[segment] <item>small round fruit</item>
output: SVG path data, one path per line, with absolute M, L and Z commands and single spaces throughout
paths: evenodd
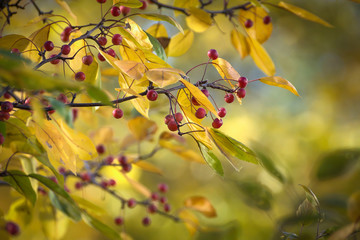
M 86 182 L 90 182 L 91 181 L 91 177 L 90 173 L 86 172 L 84 172 L 80 174 L 80 179 L 81 177 L 82 181 Z
M 169 114 L 169 115 L 166 116 L 164 121 L 167 126 L 169 122 L 175 118 L 173 116 Z
M 83 64 L 87 65 L 91 65 L 91 64 L 93 61 L 93 57 L 90 55 L 86 55 L 88 56 L 84 56 L 82 59 Z
M 208 54 L 208 56 L 210 59 L 215 60 L 218 58 L 218 52 L 214 49 L 210 49 L 207 54 Z
M 77 72 L 75 75 L 75 80 L 80 81 L 84 81 L 86 77 L 84 73 L 82 72 Z
M 44 48 L 46 51 L 50 51 L 54 49 L 54 45 L 52 41 L 46 41 L 44 44 Z
M 239 88 L 241 89 L 238 89 L 237 93 L 236 93 L 239 98 L 244 98 L 246 95 L 246 90 L 243 88 Z
M 69 42 L 69 35 L 66 35 L 63 31 L 60 35 L 60 37 L 61 41 L 65 43 L 68 42 Z
M 5 228 L 8 233 L 13 236 L 16 236 L 20 234 L 20 230 L 19 226 L 15 222 L 9 221 L 5 223 L 7 224 L 6 225 Z
M 20 54 L 20 50 L 16 48 L 13 48 L 11 51 L 11 53 L 16 54 Z
M 116 217 L 114 220 L 115 224 L 118 225 L 122 225 L 124 223 L 124 219 L 121 217 Z
M 97 0 L 98 3 L 102 4 L 106 2 L 106 0 Z
M 172 131 L 177 131 L 178 129 L 178 127 L 175 121 L 176 120 L 171 120 L 167 123 L 169 124 L 167 125 L 169 130 Z
M 200 119 L 203 119 L 204 118 L 206 114 L 206 110 L 203 108 L 198 108 L 196 112 L 195 111 L 195 116 Z
M 123 117 L 123 111 L 121 109 L 117 108 L 118 109 L 114 109 L 112 113 L 114 118 L 119 119 Z
M 220 119 L 216 118 L 212 123 L 213 128 L 217 128 L 216 129 L 220 128 L 223 124 L 223 123 L 222 119 Z
M 248 79 L 245 77 L 240 77 L 238 80 L 238 86 L 241 88 L 245 88 L 246 87 L 248 83 Z
M 226 113 L 227 113 L 225 108 L 221 107 L 220 109 L 219 107 L 217 114 L 218 112 L 219 117 L 223 118 L 224 116 L 225 118 Z
M 105 180 L 103 180 L 100 184 L 104 189 L 108 188 L 109 185 L 107 181 Z
M 9 112 L 6 112 L 0 111 L 0 121 L 5 121 L 9 119 L 10 117 L 10 116 Z
M 269 24 L 271 21 L 271 17 L 268 15 L 263 18 L 263 23 L 265 24 Z
M 74 187 L 76 187 L 74 188 L 78 190 L 81 189 L 83 186 L 82 182 L 76 182 Z
M 135 207 L 137 203 L 135 199 L 131 198 L 127 201 L 127 206 L 130 208 L 134 208 Z
M 63 167 L 61 167 L 58 169 L 59 173 L 64 175 L 66 173 L 66 169 Z
M 179 113 L 175 113 L 175 118 L 177 122 L 181 122 L 183 120 L 183 116 L 182 113 L 178 112 Z
M 151 193 L 151 196 L 150 196 L 153 201 L 155 201 L 159 200 L 159 194 L 155 192 Z
M 0 134 L 0 145 L 2 145 L 3 144 L 5 139 L 3 135 L 2 134 L 1 132 Z
M 147 209 L 149 213 L 153 214 L 154 213 L 157 211 L 157 208 L 155 204 L 150 204 Z
M 226 93 L 225 97 L 224 98 L 225 102 L 230 103 L 232 103 L 234 100 L 234 95 L 230 93 Z
M 169 188 L 167 184 L 163 183 L 160 183 L 158 186 L 158 190 L 163 193 L 166 193 L 167 192 Z
M 160 203 L 165 204 L 167 202 L 167 198 L 165 196 L 161 196 L 159 200 Z
M 244 24 L 245 28 L 251 28 L 253 25 L 253 21 L 251 19 L 247 19 Z
M 68 55 L 70 53 L 71 49 L 72 48 L 68 45 L 66 44 L 62 46 L 61 49 L 61 53 L 64 55 Z
M 112 38 L 112 43 L 115 45 L 120 45 L 122 42 L 122 36 L 119 34 L 114 34 Z
M 149 226 L 151 223 L 151 219 L 148 217 L 144 217 L 142 220 L 142 224 L 145 226 Z
M 105 146 L 101 144 L 100 144 L 96 146 L 96 151 L 97 149 L 98 154 L 104 154 L 105 152 Z
M 209 97 L 210 95 L 209 91 L 207 89 L 203 89 L 201 90 L 206 97 Z
M 63 32 L 64 34 L 69 36 L 71 33 L 71 32 L 73 29 L 73 28 L 69 26 L 65 28 Z
M 170 204 L 166 203 L 164 205 L 164 211 L 166 212 L 170 212 L 171 211 L 171 207 Z
M 62 93 L 61 92 L 57 98 L 57 100 L 65 104 L 68 102 L 67 96 L 64 94 Z
M 110 179 L 108 182 L 109 186 L 115 186 L 116 185 L 116 181 L 114 179 Z
M 123 155 L 119 157 L 118 160 L 119 164 L 123 166 L 124 165 L 128 164 L 128 161 L 126 156 Z
M 114 157 L 110 155 L 111 156 L 107 156 L 104 160 L 105 164 L 110 165 L 113 163 L 114 159 Z
M 148 100 L 152 101 L 156 101 L 158 97 L 158 93 L 154 90 L 152 89 L 147 92 L 147 96 Z
M 114 6 L 113 8 L 112 6 L 111 13 L 111 14 L 115 17 L 119 16 L 121 13 L 120 8 L 116 6 Z
M 115 58 L 116 56 L 116 54 L 114 50 L 110 48 L 110 49 L 107 50 L 107 53 L 111 56 Z
M 127 16 L 129 13 L 131 9 L 129 7 L 121 6 L 120 5 L 120 10 L 124 16 Z
M 141 1 L 143 5 L 138 9 L 145 10 L 147 7 L 147 2 L 143 0 L 140 0 L 140 3 Z
M 98 37 L 97 41 L 99 45 L 104 46 L 107 44 L 107 40 L 106 37 Z
M 13 104 L 11 102 L 7 101 L 6 101 L 2 103 L 1 106 L 1 110 L 4 112 L 11 112 L 13 109 Z
M 200 102 L 199 104 L 194 96 L 191 98 L 191 100 L 193 105 L 198 106 L 200 106 Z
M 127 164 L 122 165 L 122 169 L 125 173 L 129 173 L 132 169 L 132 164 L 131 163 L 127 163 Z
M 54 59 L 50 61 L 50 63 L 55 65 L 59 63 L 60 61 L 60 59 Z M 52 58 L 54 57 L 57 56 L 57 54 L 53 54 L 49 57 Z
M 12 97 L 10 93 L 9 92 L 5 92 L 3 96 L 4 96 L 5 99 L 10 99 Z
M 106 60 L 100 52 L 98 54 L 98 59 L 103 62 L 104 61 Z
M 72 108 L 72 110 L 73 122 L 77 119 L 78 113 L 79 110 L 76 108 Z

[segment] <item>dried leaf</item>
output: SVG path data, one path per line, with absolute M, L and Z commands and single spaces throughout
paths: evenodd
M 205 216 L 209 218 L 212 218 L 217 216 L 216 210 L 207 198 L 200 196 L 193 196 L 189 198 L 188 198 L 184 201 L 184 205 L 187 207 L 197 211 L 201 213 Z
M 294 95 L 299 96 L 299 95 L 296 89 L 290 82 L 283 78 L 278 76 L 272 76 L 270 77 L 265 77 L 258 79 L 262 82 L 266 84 L 283 88 L 288 90 L 294 94 Z

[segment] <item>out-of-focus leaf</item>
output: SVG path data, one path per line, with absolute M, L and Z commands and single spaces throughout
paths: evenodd
M 155 69 L 152 69 L 148 70 L 145 74 L 148 79 L 152 82 L 159 86 L 161 88 L 162 88 L 175 83 L 182 79 L 181 75 L 185 76 L 184 72 L 180 70 L 171 68 L 159 68 Z
M 120 5 L 132 8 L 139 8 L 143 5 L 142 4 L 139 0 L 113 0 L 113 5 Z
M 41 219 L 40 224 L 42 228 L 42 230 L 47 240 L 58 240 L 63 239 L 64 236 L 67 232 L 70 221 L 70 220 L 66 215 L 59 211 L 56 211 L 52 206 L 48 205 L 43 205 L 40 209 L 38 218 Z
M 264 43 L 271 35 L 273 27 L 271 22 L 267 24 L 266 25 L 263 21 L 263 17 L 268 16 L 268 13 L 264 8 L 260 7 L 254 7 L 250 9 L 252 10 L 244 10 L 240 9 L 239 18 L 239 20 L 243 26 L 248 35 L 252 38 L 257 40 L 260 44 Z M 249 28 L 245 28 L 245 22 L 247 19 L 251 20 L 253 22 L 253 26 Z
M 111 102 L 107 94 L 103 91 L 97 87 L 93 86 L 94 85 L 89 85 L 87 88 L 87 93 L 91 98 L 100 102 L 106 104 L 110 105 L 111 103 Z
M 259 183 L 252 181 L 245 181 L 243 182 L 238 182 L 237 184 L 239 189 L 245 197 L 246 203 L 251 206 L 253 206 L 262 210 L 267 211 L 271 209 L 272 205 L 273 197 L 271 191 L 265 186 Z
M 28 225 L 31 221 L 33 216 L 34 210 L 32 206 L 28 204 L 28 201 L 24 198 L 20 198 L 13 201 L 12 202 L 8 211 L 6 217 L 11 220 L 22 225 Z M 8 232 L 7 235 L 9 235 Z M 0 238 L 0 239 L 4 239 L 2 238 Z
M 238 31 L 234 29 L 231 32 L 231 40 L 232 44 L 234 47 L 238 52 L 240 54 L 241 58 L 245 58 L 250 52 L 250 48 L 246 39 L 244 35 Z
M 360 225 L 359 223 L 355 224 L 351 223 L 341 228 L 331 235 L 327 240 L 344 240 L 349 239 L 350 236 Z
M 196 238 L 198 240 L 218 240 L 222 239 L 231 240 L 236 240 L 241 239 L 240 235 L 241 229 L 238 222 L 234 221 L 233 221 L 226 224 L 223 224 L 214 226 L 201 230 Z
M 48 14 L 43 14 L 32 19 L 25 25 L 27 26 L 31 26 L 33 24 L 37 23 L 53 16 L 55 15 L 51 14 L 47 13 Z
M 210 14 L 207 12 L 201 9 L 192 7 L 186 10 L 189 15 L 189 16 L 186 17 L 186 22 L 189 28 L 194 31 L 197 32 L 203 32 L 205 31 L 212 25 L 213 21 Z
M 0 38 L 0 47 L 1 49 L 5 49 L 10 51 L 11 49 L 15 48 L 19 49 L 20 52 L 24 51 L 29 44 L 29 38 L 28 40 L 25 36 L 14 34 L 9 34 L 11 35 L 6 35 Z
M 56 177 L 60 185 L 63 185 L 64 183 L 64 176 L 58 172 L 50 162 L 48 158 L 46 156 L 43 155 L 37 156 L 34 158 L 44 165 L 49 168 Z
M 296 89 L 290 82 L 283 78 L 278 76 L 272 76 L 270 77 L 265 77 L 258 79 L 262 82 L 266 84 L 283 88 L 288 90 L 294 94 L 294 95 L 299 96 L 299 95 Z
M 187 198 L 184 202 L 184 206 L 191 209 L 195 210 L 201 213 L 205 216 L 209 218 L 212 218 L 217 216 L 216 210 L 207 198 L 200 196 L 194 196 Z
M 157 167 L 154 165 L 146 161 L 139 161 L 133 164 L 135 164 L 135 165 L 144 170 L 150 172 L 155 173 L 160 175 L 164 175 L 163 174 L 162 170 Z
M 318 23 L 323 25 L 327 27 L 333 27 L 333 26 L 319 17 L 299 7 L 295 6 L 291 4 L 280 1 L 278 4 L 278 6 L 300 17 L 304 19 Z
M 157 127 L 156 122 L 146 119 L 148 118 L 141 117 L 137 117 L 128 121 L 128 125 L 129 129 L 134 136 L 138 141 L 140 141 L 151 138 L 156 132 L 157 131 Z
M 64 104 L 64 103 L 57 100 L 53 98 L 48 98 L 48 100 L 50 104 L 56 111 L 65 121 L 70 127 L 73 127 L 73 118 L 71 109 Z
M 339 150 L 333 151 L 324 156 L 319 160 L 320 164 L 316 171 L 316 178 L 319 180 L 326 180 L 338 177 L 345 174 L 353 169 L 354 164 L 356 164 L 360 158 L 360 149 L 343 149 Z
M 50 29 L 50 25 L 46 25 L 48 26 L 43 27 L 35 32 L 33 33 L 27 38 L 31 40 L 31 41 L 25 51 L 22 55 L 23 56 L 30 59 L 34 62 L 39 62 L 41 58 L 38 52 L 43 50 L 44 43 L 48 40 Z
M 77 17 L 72 11 L 68 4 L 63 0 L 56 0 L 57 3 L 74 19 L 76 25 L 77 21 Z
M 121 239 L 120 236 L 117 231 L 114 230 L 108 226 L 97 219 L 89 215 L 89 214 L 84 213 L 83 212 L 82 217 L 85 223 L 89 224 L 88 225 L 102 233 L 105 236 L 110 239 L 119 240 Z
M 207 110 L 211 111 L 215 116 L 215 117 L 220 118 L 217 112 L 212 104 L 205 94 L 197 87 L 184 79 L 180 79 L 180 80 L 186 87 L 194 97 L 197 101 L 199 103 L 204 106 Z
M 153 45 L 153 49 L 157 56 L 159 56 L 162 60 L 166 61 L 167 58 L 166 55 L 165 51 L 163 47 L 160 42 L 159 42 L 157 38 L 153 37 L 152 35 L 145 31 L 145 32 L 147 35 L 152 45 Z
M 114 141 L 114 132 L 112 127 L 108 127 L 104 126 L 91 133 L 90 136 L 92 138 L 95 145 L 102 144 L 106 144 L 110 143 Z
M 302 225 L 307 225 L 313 223 L 317 216 L 318 216 L 316 208 L 312 205 L 308 199 L 305 199 L 299 206 L 296 212 L 296 215 L 302 219 Z
M 182 33 L 184 33 L 183 29 L 179 23 L 177 23 L 175 19 L 169 16 L 160 14 L 156 14 L 152 13 L 153 14 L 137 14 L 140 16 L 147 19 L 157 21 L 165 21 L 169 23 L 178 28 L 178 30 Z
M 183 159 L 189 161 L 201 163 L 205 163 L 204 159 L 196 152 L 186 147 L 181 145 L 175 144 L 169 141 L 160 139 L 159 143 L 161 147 L 165 148 L 169 150 L 175 154 L 179 156 Z
M 354 222 L 359 221 L 360 217 L 360 191 L 356 191 L 358 192 L 354 192 L 350 197 L 348 201 L 347 212 L 350 219 L 350 220 Z
M 255 153 L 250 149 L 240 142 L 232 138 L 213 128 L 207 128 L 207 132 L 212 141 L 224 155 L 228 159 L 230 163 L 238 172 L 241 167 L 239 160 L 250 162 L 255 164 L 259 163 Z
M 287 181 L 287 180 L 283 173 L 279 170 L 270 157 L 266 155 L 258 149 L 255 150 L 256 154 L 259 161 L 260 165 L 264 167 L 267 172 L 277 179 L 282 183 L 286 183 Z
M 250 48 L 250 54 L 253 59 L 255 63 L 265 74 L 269 76 L 273 76 L 275 73 L 275 66 L 272 60 L 265 49 L 263 47 L 256 39 L 249 37 L 246 38 Z
M 72 219 L 76 221 L 80 221 L 81 219 L 81 213 L 79 208 L 72 202 L 67 201 L 66 199 L 61 196 L 56 195 L 53 191 L 49 191 L 49 198 L 53 206 L 59 210 Z
M 4 181 L 8 182 L 13 188 L 21 194 L 27 199 L 34 205 L 36 201 L 36 194 L 32 187 L 29 177 L 24 173 L 22 171 L 16 170 L 9 170 L 8 173 L 10 175 L 3 177 Z
M 299 185 L 305 190 L 306 198 L 314 207 L 316 207 L 319 212 L 319 210 L 320 204 L 318 199 L 311 189 L 304 185 L 300 184 Z M 320 212 L 319 213 L 320 215 Z
M 181 0 L 174 0 L 173 6 L 185 9 L 196 8 L 199 6 L 200 2 L 197 0 L 185 0 L 187 1 Z M 176 17 L 181 14 L 185 14 L 184 13 L 176 11 L 174 11 L 174 14 Z
M 215 172 L 221 176 L 225 175 L 224 174 L 223 168 L 220 161 L 213 152 L 200 142 L 198 142 L 198 145 L 201 153 L 203 157 L 207 163 Z
M 196 233 L 199 228 L 200 230 L 200 224 L 198 218 L 190 211 L 186 209 L 184 209 L 180 211 L 178 215 L 184 222 L 186 227 L 192 237 L 195 233 Z
M 126 175 L 128 174 L 123 173 L 124 178 L 132 185 L 132 187 L 140 193 L 144 195 L 145 197 L 149 198 L 151 195 L 151 191 L 146 187 L 139 182 L 133 179 L 128 176 Z
M 168 56 L 171 57 L 177 57 L 182 55 L 186 53 L 190 48 L 193 42 L 194 38 L 194 33 L 190 30 L 186 29 L 183 33 L 179 33 L 171 37 L 167 51 Z
M 166 29 L 164 25 L 160 23 L 156 23 L 148 28 L 146 32 L 159 40 L 159 38 L 168 38 L 168 34 Z

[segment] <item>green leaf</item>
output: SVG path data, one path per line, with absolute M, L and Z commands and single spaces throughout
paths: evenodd
M 316 178 L 321 181 L 330 179 L 338 177 L 345 174 L 353 169 L 354 165 L 357 163 L 360 158 L 360 149 L 342 149 L 340 150 L 332 151 L 324 156 L 319 160 L 320 164 L 317 169 L 316 174 Z
M 22 171 L 14 170 L 9 170 L 8 173 L 9 175 L 3 178 L 6 182 L 7 182 L 17 191 L 21 194 L 23 195 L 34 205 L 36 201 L 36 194 L 32 187 L 29 177 L 24 173 Z
M 83 217 L 84 222 L 88 224 L 90 226 L 94 228 L 103 234 L 108 238 L 117 240 L 121 239 L 117 231 L 114 230 L 103 223 L 97 219 L 93 217 L 88 214 L 83 213 L 82 217 Z
M 57 196 L 53 191 L 49 191 L 49 198 L 53 206 L 68 216 L 76 221 L 82 220 L 81 219 L 81 212 L 80 210 L 75 204 L 68 201 L 64 198 L 61 196 Z
M 166 54 L 164 49 L 158 40 L 150 34 L 145 31 L 145 32 L 147 35 L 150 41 L 153 46 L 153 50 L 155 51 L 156 55 L 160 57 L 162 60 L 166 61 Z
M 222 176 L 224 175 L 223 167 L 222 166 L 220 161 L 215 155 L 212 151 L 203 144 L 201 142 L 197 142 L 201 153 L 203 157 L 209 166 L 218 174 Z
M 50 162 L 47 156 L 43 155 L 39 156 L 36 156 L 36 159 L 51 170 L 56 177 L 60 185 L 63 185 L 64 183 L 64 176 L 57 171 Z
M 4 121 L 0 121 L 0 133 L 4 136 L 6 136 L 6 123 Z
M 273 197 L 271 191 L 265 186 L 259 183 L 251 181 L 244 181 L 246 182 L 237 183 L 239 189 L 243 194 L 245 197 L 246 203 L 249 205 L 266 211 L 271 209 Z
M 321 215 L 320 208 L 320 204 L 317 197 L 316 196 L 311 189 L 301 184 L 298 184 L 305 190 L 306 198 L 313 207 L 316 208 L 319 218 Z
M 93 98 L 93 99 L 105 104 L 111 105 L 111 102 L 109 98 L 106 93 L 97 87 L 90 85 L 89 85 L 87 89 L 87 92 L 90 97 Z
M 286 177 L 284 176 L 276 166 L 273 161 L 270 157 L 266 155 L 262 152 L 260 150 L 256 149 L 255 151 L 259 161 L 260 165 L 265 168 L 266 171 L 281 182 L 282 183 L 286 183 L 287 181 Z

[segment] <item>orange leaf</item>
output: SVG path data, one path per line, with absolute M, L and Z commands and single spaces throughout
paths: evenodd
M 204 198 L 206 197 L 198 196 L 194 196 L 185 200 L 184 205 L 189 208 L 193 209 L 201 213 L 205 216 L 209 218 L 212 218 L 217 216 L 216 210 L 215 209 L 208 199 Z

